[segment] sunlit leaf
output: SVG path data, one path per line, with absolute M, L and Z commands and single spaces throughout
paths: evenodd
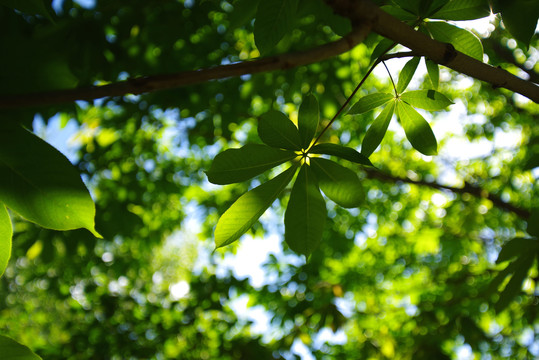
M 302 103 L 299 109 L 298 116 L 298 128 L 300 136 L 301 141 L 301 145 L 303 149 L 307 149 L 311 142 L 316 132 L 318 126 L 319 118 L 319 107 L 318 102 L 314 96 L 315 95 L 309 95 L 304 98 Z
M 437 91 L 433 90 L 415 90 L 406 92 L 401 95 L 401 99 L 407 103 L 415 107 L 431 111 L 435 111 L 442 110 L 446 108 L 453 103 L 444 95 Z
M 490 16 L 490 9 L 488 0 L 454 0 L 452 1 L 448 1 L 440 10 L 429 16 L 430 18 L 448 20 L 472 20 Z
M 206 173 L 210 182 L 222 185 L 245 181 L 287 161 L 299 156 L 292 151 L 288 151 L 274 148 L 261 144 L 249 144 L 237 149 L 229 149 L 218 154 L 214 159 L 210 168 Z
M 285 215 L 285 241 L 293 251 L 303 254 L 308 255 L 317 248 L 321 240 L 326 219 L 327 213 L 325 202 L 316 183 L 316 180 L 313 172 L 308 165 L 303 165 L 298 175 L 292 190 Z
M 427 22 L 426 25 L 433 37 L 435 39 L 442 42 L 451 43 L 455 49 L 463 53 L 480 61 L 483 61 L 483 47 L 479 38 L 471 32 L 469 31 L 444 22 L 437 22 Z
M 301 150 L 301 143 L 299 131 L 291 120 L 287 116 L 280 112 L 273 110 L 261 115 L 258 125 L 258 134 L 261 140 L 266 144 L 272 147 L 295 150 Z
M 318 154 L 322 154 L 336 156 L 343 159 L 356 163 L 364 165 L 373 166 L 370 160 L 364 155 L 360 153 L 356 150 L 352 148 L 336 144 L 330 143 L 321 143 L 323 144 L 318 144 L 311 148 L 309 153 Z
M 40 360 L 41 358 L 30 350 L 29 348 L 6 336 L 0 335 L 0 351 L 3 360 Z
M 425 61 L 427 70 L 429 77 L 434 89 L 437 89 L 439 85 L 439 68 L 438 64 L 429 59 L 425 58 Z
M 2 276 L 7 266 L 9 259 L 11 255 L 12 233 L 12 226 L 10 218 L 6 208 L 4 204 L 0 202 L 0 276 Z
M 415 110 L 409 105 L 403 102 L 397 102 L 397 115 L 404 130 L 407 138 L 415 149 L 426 155 L 437 155 L 437 142 L 430 126 L 424 118 Z
M 377 117 L 371 125 L 367 131 L 362 143 L 361 152 L 364 156 L 369 157 L 376 149 L 380 144 L 386 132 L 393 115 L 395 106 L 394 102 L 390 103 L 392 104 L 387 105 Z
M 401 94 L 407 87 L 411 80 L 418 66 L 420 59 L 419 57 L 414 57 L 405 64 L 399 75 L 398 82 L 396 87 L 397 89 L 397 93 Z
M 318 184 L 323 193 L 330 199 L 342 207 L 349 208 L 357 207 L 364 201 L 364 192 L 360 181 L 356 173 L 330 160 L 319 158 L 312 158 L 310 161 L 311 167 L 314 171 L 318 180 Z
M 385 93 L 374 93 L 365 96 L 361 98 L 358 102 L 353 105 L 348 112 L 349 115 L 352 115 L 364 113 L 374 109 L 386 103 L 395 97 L 394 95 Z
M 276 46 L 286 33 L 293 29 L 294 21 L 294 17 L 298 4 L 298 0 L 262 0 L 259 4 L 256 14 L 256 18 L 254 26 L 254 37 L 256 45 L 261 54 L 267 54 Z
M 16 212 L 26 219 L 46 228 L 58 230 L 67 230 L 85 228 L 100 238 L 94 227 L 95 206 L 91 197 L 75 167 L 70 163 L 68 159 L 57 150 L 38 137 L 18 126 L 3 128 L 0 132 L 0 199 L 7 207 Z
M 274 201 L 291 180 L 298 167 L 294 165 L 279 175 L 265 183 L 249 191 L 240 197 L 220 218 L 215 229 L 215 243 L 217 248 L 227 245 L 235 241 L 251 227 Z

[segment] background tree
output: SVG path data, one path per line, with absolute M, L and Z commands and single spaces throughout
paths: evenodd
M 5 271 L 0 284 L 0 346 L 5 355 L 32 354 L 22 343 L 44 359 L 295 358 L 301 352 L 320 358 L 456 358 L 470 352 L 481 358 L 532 358 L 539 355 L 537 327 L 538 145 L 537 26 L 538 6 L 532 1 L 433 0 L 399 1 L 244 0 L 228 1 L 53 1 L 0 1 L 1 36 L 0 77 L 0 268 Z M 303 168 L 282 190 L 259 220 L 233 216 L 234 235 L 220 242 L 216 224 L 227 209 L 246 210 L 236 202 L 248 190 L 269 184 L 288 166 L 279 165 L 223 180 L 222 170 L 251 155 L 259 168 L 262 148 Z M 490 7 L 496 15 L 485 33 L 470 33 L 460 21 L 490 16 Z M 320 225 L 305 241 L 295 232 L 298 223 Z M 318 219 L 302 210 L 312 197 L 317 199 Z M 55 144 L 68 155 L 73 167 L 64 157 L 25 128 Z M 240 274 L 241 262 L 257 256 L 248 276 Z M 223 162 L 230 150 L 244 146 L 250 151 Z M 470 144 L 480 144 L 485 151 L 474 153 Z M 310 184 L 306 191 L 296 191 L 297 184 Z M 311 159 L 299 161 L 302 148 Z M 259 250 L 243 256 L 247 247 Z M 214 186 L 210 181 L 237 185 Z M 227 242 L 231 246 L 212 251 Z

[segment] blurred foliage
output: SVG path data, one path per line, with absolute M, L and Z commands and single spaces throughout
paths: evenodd
M 213 253 L 213 229 L 220 215 L 243 193 L 276 174 L 264 174 L 251 182 L 220 187 L 209 184 L 204 174 L 217 152 L 257 140 L 257 117 L 271 109 L 283 111 L 294 121 L 303 96 L 313 92 L 320 102 L 321 127 L 326 125 L 368 69 L 371 54 L 381 38 L 372 34 L 365 42 L 346 54 L 309 66 L 216 81 L 172 90 L 47 107 L 2 110 L 2 122 L 9 118 L 37 131 L 37 118 L 60 133 L 75 125 L 70 135 L 78 153 L 72 158 L 97 204 L 96 228 L 104 238 L 98 240 L 84 230 L 60 232 L 40 228 L 12 215 L 14 224 L 13 255 L 0 284 L 0 332 L 26 345 L 44 359 L 244 359 L 297 358 L 302 346 L 317 359 L 453 359 L 466 348 L 478 359 L 533 358 L 539 355 L 537 260 L 526 246 L 510 261 L 495 263 L 501 248 L 513 239 L 537 237 L 538 211 L 533 211 L 529 222 L 484 198 L 394 179 L 401 178 L 460 187 L 470 183 L 522 209 L 537 208 L 538 104 L 441 67 L 438 90 L 454 102 L 451 113 L 426 114 L 439 142 L 439 157 L 426 157 L 411 148 L 400 127 L 390 127 L 380 147 L 369 158 L 388 178 L 372 177 L 359 166 L 341 162 L 359 174 L 366 196 L 364 206 L 346 210 L 328 201 L 328 219 L 320 246 L 308 260 L 293 253 L 282 240 L 282 219 L 289 192 L 276 202 L 247 235 L 231 247 Z M 65 0 L 30 14 L 0 5 L 0 47 L 0 94 L 19 94 L 109 83 L 133 77 L 192 70 L 259 57 L 253 36 L 255 10 L 240 0 L 77 1 Z M 537 79 L 538 36 L 532 37 L 529 47 L 513 39 L 496 17 L 491 28 L 480 36 L 489 62 L 516 74 Z M 325 11 L 298 11 L 296 27 L 270 50 L 271 54 L 307 49 L 338 38 L 347 27 Z M 340 116 L 322 139 L 358 149 L 377 111 L 354 116 Z M 261 245 L 250 276 L 238 275 L 235 267 L 248 260 L 241 248 L 272 241 L 278 235 L 280 247 L 271 251 Z M 393 92 L 388 76 L 369 76 L 358 97 L 378 91 Z M 519 270 L 520 280 L 504 307 L 500 307 L 500 296 Z M 409 88 L 430 89 L 430 79 L 417 73 Z M 490 151 L 466 154 L 458 147 L 479 144 Z M 506 269 L 525 255 L 526 270 Z M 259 264 L 264 274 L 256 281 Z

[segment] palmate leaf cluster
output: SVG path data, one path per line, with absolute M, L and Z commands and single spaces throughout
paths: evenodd
M 351 148 L 329 143 L 316 144 L 313 140 L 319 124 L 319 106 L 315 97 L 311 95 L 305 98 L 299 110 L 297 127 L 284 113 L 273 110 L 261 116 L 258 125 L 258 135 L 265 145 L 261 144 L 246 145 L 239 149 L 229 149 L 216 156 L 207 174 L 209 181 L 215 184 L 225 185 L 248 180 L 268 170 L 287 162 L 292 162 L 288 169 L 267 182 L 249 191 L 240 197 L 221 217 L 215 228 L 215 238 L 216 248 L 228 245 L 235 241 L 249 229 L 283 191 L 299 171 L 292 188 L 285 215 L 285 241 L 291 249 L 301 254 L 310 255 L 321 241 L 327 214 L 326 205 L 320 190 L 330 199 L 339 205 L 348 208 L 360 206 L 364 199 L 364 192 L 358 176 L 351 170 L 333 161 L 315 156 L 313 154 L 333 155 L 359 164 L 370 165 L 369 159 Z

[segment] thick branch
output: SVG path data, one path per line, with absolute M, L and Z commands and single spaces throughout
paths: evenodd
M 128 94 L 138 94 L 202 83 L 207 81 L 277 70 L 283 70 L 319 62 L 346 52 L 350 50 L 363 41 L 370 32 L 370 27 L 368 23 L 362 23 L 355 27 L 353 31 L 342 39 L 301 52 L 280 55 L 243 62 L 192 71 L 136 78 L 107 85 L 30 94 L 7 96 L 0 96 L 0 108 L 11 108 L 57 104 L 71 102 L 77 100 L 90 100 L 113 96 L 122 96 Z
M 416 31 L 411 27 L 383 11 L 369 0 L 325 0 L 340 15 L 350 18 L 353 23 L 370 23 L 373 31 L 408 48 L 429 58 L 437 63 L 480 80 L 490 83 L 496 87 L 502 87 L 520 94 L 539 104 L 539 86 L 529 81 L 521 79 L 502 69 L 494 67 L 472 58 L 454 49 L 452 45 L 437 41 L 420 32 Z
M 519 207 L 510 203 L 507 203 L 497 196 L 477 186 L 467 183 L 462 188 L 448 186 L 422 180 L 414 180 L 406 178 L 397 177 L 375 169 L 365 168 L 366 173 L 369 178 L 395 183 L 399 182 L 428 187 L 440 190 L 446 190 L 458 194 L 469 194 L 479 198 L 485 198 L 489 200 L 497 207 L 503 210 L 512 212 L 524 219 L 528 219 L 530 215 L 530 211 Z

